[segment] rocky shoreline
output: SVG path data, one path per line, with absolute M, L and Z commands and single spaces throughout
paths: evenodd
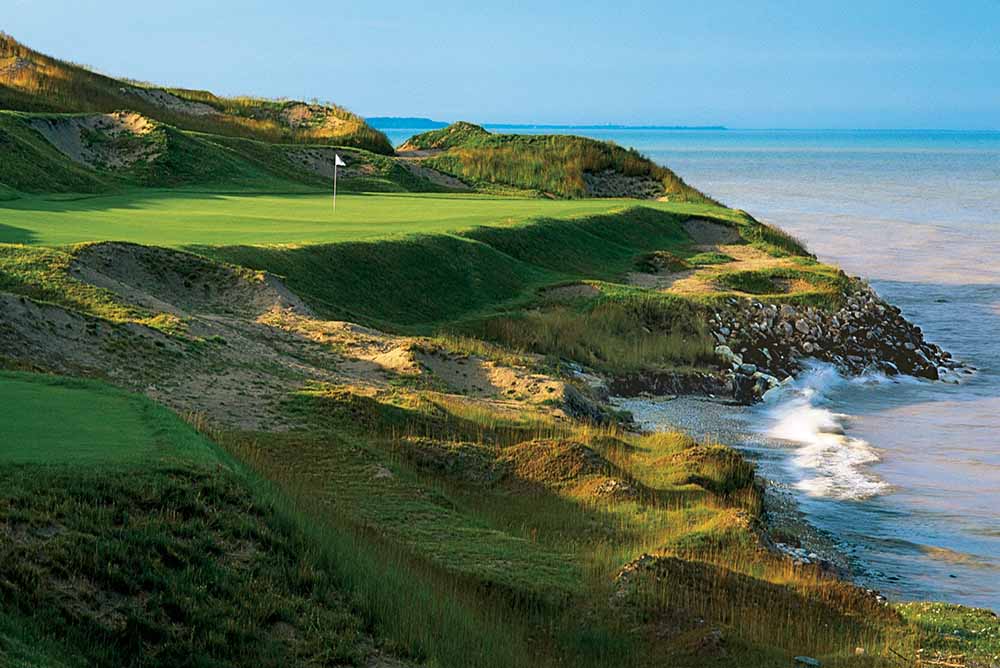
M 834 310 L 805 305 L 767 303 L 757 299 L 732 297 L 712 310 L 708 321 L 720 367 L 718 372 L 663 371 L 622 374 L 605 380 L 607 395 L 624 397 L 679 395 L 727 396 L 747 405 L 759 401 L 767 391 L 787 382 L 812 359 L 832 364 L 847 377 L 877 372 L 887 376 L 906 375 L 932 380 L 941 380 L 956 374 L 972 374 L 975 369 L 957 360 L 939 346 L 926 340 L 920 327 L 907 321 L 899 308 L 883 300 L 867 283 L 855 277 L 844 292 L 840 308 Z
M 748 403 L 758 400 L 769 390 L 788 379 L 803 368 L 804 361 L 810 358 L 833 364 L 845 375 L 854 376 L 869 372 L 879 372 L 889 376 L 903 374 L 936 381 L 955 371 L 972 372 L 936 344 L 926 341 L 920 327 L 906 320 L 899 308 L 885 301 L 866 283 L 855 277 L 843 296 L 843 305 L 835 311 L 808 306 L 766 304 L 758 300 L 730 298 L 724 306 L 715 310 L 708 323 L 717 342 L 716 353 L 728 368 L 726 389 L 738 400 Z
M 725 442 L 741 442 L 752 437 L 731 419 L 747 405 L 760 401 L 766 392 L 793 379 L 812 359 L 834 365 L 846 377 L 875 372 L 890 376 L 903 374 L 935 381 L 975 371 L 935 344 L 925 340 L 922 329 L 906 320 L 898 308 L 887 302 L 862 280 L 852 278 L 838 310 L 822 309 L 810 305 L 774 304 L 754 299 L 729 298 L 711 312 L 709 323 L 721 369 L 718 373 L 650 373 L 625 375 L 607 380 L 604 394 L 617 409 L 634 409 L 636 396 L 644 403 L 670 403 L 667 422 L 698 437 L 712 436 Z M 760 476 L 764 501 L 761 541 L 769 549 L 785 555 L 796 565 L 817 566 L 837 577 L 861 583 L 863 574 L 851 556 L 850 546 L 811 524 L 793 495 L 776 482 Z M 649 418 L 636 420 L 637 426 L 650 429 Z M 887 600 L 875 590 L 868 592 L 882 604 Z

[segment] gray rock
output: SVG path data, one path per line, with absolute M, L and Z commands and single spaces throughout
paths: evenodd
M 715 348 L 715 355 L 725 364 L 739 366 L 743 364 L 743 360 L 741 356 L 735 353 L 726 345 L 720 345 Z

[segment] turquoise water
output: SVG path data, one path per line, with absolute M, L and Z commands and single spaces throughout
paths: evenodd
M 819 369 L 801 379 L 795 393 L 754 409 L 743 428 L 760 433 L 746 439 L 765 474 L 793 492 L 814 523 L 843 539 L 858 561 L 861 579 L 900 599 L 941 599 L 1000 610 L 1000 132 L 733 130 L 720 131 L 568 130 L 634 147 L 677 172 L 689 183 L 729 205 L 742 208 L 799 236 L 820 256 L 867 280 L 925 330 L 927 337 L 979 369 L 956 385 L 918 381 L 891 382 L 877 377 L 851 382 Z M 820 427 L 831 420 L 844 427 L 846 439 L 832 445 Z

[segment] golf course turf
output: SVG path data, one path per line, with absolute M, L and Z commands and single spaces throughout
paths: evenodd
M 633 200 L 555 200 L 447 194 L 340 194 L 335 212 L 330 194 L 235 194 L 189 191 L 136 190 L 120 194 L 95 196 L 28 196 L 0 203 L 0 243 L 63 245 L 88 241 L 115 240 L 162 246 L 264 244 L 302 244 L 368 240 L 408 234 L 430 234 L 456 232 L 482 225 L 511 225 L 536 217 L 560 218 L 610 212 L 638 204 Z M 643 205 L 667 211 L 725 214 L 731 211 L 710 205 L 646 201 Z
M 54 376 L 3 372 L 0 376 L 0 391 L 5 447 L 0 448 L 0 464 L 46 464 L 103 465 L 147 462 L 158 457 L 199 461 L 208 457 L 212 447 L 167 409 L 140 395 L 128 393 L 100 382 Z

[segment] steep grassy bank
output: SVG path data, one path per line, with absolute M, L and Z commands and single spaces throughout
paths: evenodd
M 402 152 L 430 153 L 427 163 L 437 169 L 477 184 L 512 187 L 563 197 L 601 196 L 662 197 L 675 201 L 712 202 L 709 198 L 688 185 L 672 171 L 656 164 L 633 149 L 625 149 L 613 144 L 576 136 L 493 134 L 476 125 L 460 122 L 439 130 L 433 130 L 413 137 L 398 149 Z
M 323 571 L 316 551 L 233 462 L 162 406 L 96 382 L 0 372 L 0 398 L 5 408 L 0 470 L 0 664 L 23 666 L 145 665 L 274 665 L 317 660 L 358 665 L 375 649 L 361 619 Z
M 768 550 L 759 535 L 760 499 L 751 467 L 730 449 L 672 434 L 642 435 L 572 420 L 564 407 L 586 389 L 561 390 L 542 359 L 460 338 L 400 339 L 355 326 L 319 321 L 257 271 L 220 266 L 196 256 L 117 243 L 67 249 L 6 246 L 0 276 L 8 316 L 0 330 L 2 350 L 24 356 L 5 363 L 78 364 L 193 413 L 192 420 L 236 460 L 221 456 L 202 440 L 171 417 L 165 424 L 142 416 L 170 416 L 148 401 L 105 390 L 81 398 L 59 381 L 40 392 L 23 376 L 0 378 L 0 395 L 20 419 L 1 425 L 23 444 L 0 469 L 6 480 L 0 525 L 17 536 L 0 562 L 0 652 L 40 664 L 173 665 L 184 651 L 220 665 L 369 665 L 385 651 L 428 666 L 584 665 L 775 666 L 804 653 L 832 666 L 889 666 L 939 637 L 928 619 L 916 628 L 874 598 L 812 567 L 795 566 Z M 567 275 L 617 275 L 648 259 L 647 241 L 684 259 L 697 257 L 686 226 L 663 211 L 636 209 L 614 215 L 528 222 L 518 227 L 410 239 L 416 250 L 387 253 L 395 241 L 365 244 L 374 274 L 432 267 L 510 268 L 513 291 L 470 302 L 473 318 L 453 321 L 443 287 L 409 310 L 414 294 L 385 295 L 386 311 L 399 328 L 428 326 L 428 314 L 444 313 L 431 330 L 486 322 L 480 316 L 502 306 L 514 310 L 494 317 L 550 317 L 558 309 L 581 320 L 575 331 L 633 341 L 636 317 L 671 318 L 663 327 L 698 321 L 699 302 L 603 281 L 566 281 Z M 338 244 L 347 255 L 297 267 L 298 249 L 270 249 L 299 280 L 328 266 L 362 266 L 353 244 Z M 361 297 L 344 274 L 319 274 L 310 303 Z M 595 366 L 623 363 L 629 349 L 596 348 Z M 607 330 L 593 326 L 630 303 L 642 304 Z M 195 455 L 163 459 L 161 452 L 176 442 L 192 443 Z M 457 252 L 458 244 L 480 249 L 489 265 Z M 250 419 L 262 399 L 275 411 L 264 419 Z M 543 352 L 581 360 L 580 350 L 551 348 Z M 642 353 L 637 364 L 679 362 Z M 427 254 L 426 241 L 443 244 L 438 255 Z M 498 283 L 496 274 L 483 273 L 482 286 Z M 25 433 L 48 435 L 26 444 Z
M 271 142 L 320 143 L 354 147 L 390 155 L 393 149 L 385 135 L 367 125 L 364 120 L 341 107 L 285 100 L 268 100 L 252 98 L 222 98 L 206 91 L 158 88 L 149 84 L 108 77 L 40 53 L 18 42 L 8 35 L 0 33 L 0 109 L 34 112 L 82 113 L 108 113 L 123 109 L 129 109 L 180 128 L 201 132 L 249 138 Z
M 107 193 L 132 188 L 187 188 L 260 192 L 328 191 L 331 180 L 335 150 L 349 165 L 340 172 L 339 186 L 343 192 L 415 191 L 436 192 L 446 189 L 414 174 L 389 157 L 359 149 L 272 143 L 249 139 L 184 131 L 139 115 L 122 112 L 103 115 L 30 114 L 0 111 L 0 145 L 5 159 L 0 164 L 0 183 L 8 190 L 24 193 Z
M 501 616 L 487 599 L 472 600 L 476 588 L 457 586 L 386 543 L 336 519 L 330 521 L 276 491 L 164 409 L 146 399 L 92 381 L 0 372 L 0 398 L 18 419 L 0 428 L 8 448 L 0 456 L 0 611 L 0 665 L 51 667 L 99 666 L 256 665 L 406 666 L 394 654 L 428 665 L 522 666 L 532 656 L 514 615 Z

